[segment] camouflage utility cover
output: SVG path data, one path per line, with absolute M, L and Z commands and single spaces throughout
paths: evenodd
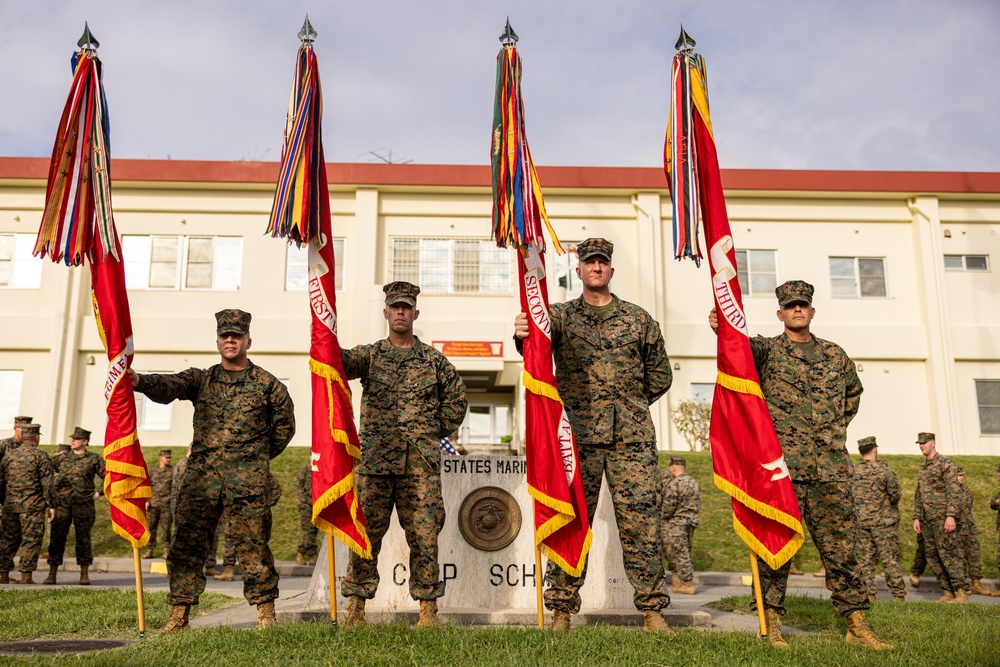
M 193 368 L 174 374 L 142 374 L 136 390 L 158 403 L 169 403 L 175 399 L 188 400 L 194 404 L 193 443 L 183 480 L 186 494 L 211 498 L 223 497 L 234 498 L 267 494 L 269 460 L 280 455 L 296 431 L 292 401 L 284 385 L 273 374 L 252 363 L 232 379 L 219 363 L 205 370 Z
M 432 347 L 419 341 L 406 353 L 400 353 L 387 338 L 371 344 L 358 346 L 342 352 L 343 365 L 348 379 L 360 378 L 364 389 L 362 400 L 361 425 L 362 457 L 358 473 L 370 475 L 402 475 L 408 472 L 406 462 L 408 449 L 415 448 L 432 472 L 440 469 L 440 438 L 454 433 L 463 422 L 468 406 L 464 384 L 456 369 L 446 357 Z
M 857 413 L 863 388 L 854 363 L 838 344 L 814 337 L 816 356 L 811 360 L 785 333 L 772 338 L 753 336 L 750 341 L 763 392 L 793 481 L 827 482 L 849 480 L 853 472 L 853 466 L 846 447 L 846 429 Z

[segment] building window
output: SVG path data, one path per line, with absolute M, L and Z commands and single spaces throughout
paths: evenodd
M 549 283 L 550 296 L 562 300 L 568 300 L 581 296 L 583 289 L 582 281 L 577 275 L 576 270 L 579 264 L 577 252 L 578 242 L 562 243 L 567 252 L 561 255 L 555 254 L 554 259 L 555 280 Z M 564 293 L 553 292 L 557 288 L 563 289 Z
M 831 278 L 831 294 L 835 297 L 887 297 L 887 291 L 884 258 L 846 257 L 830 257 L 829 262 Z
M 12 429 L 15 416 L 19 414 L 23 375 L 23 370 L 0 370 L 0 428 L 7 430 Z
M 500 444 L 502 437 L 512 435 L 512 418 L 513 414 L 509 405 L 492 403 L 475 404 L 470 403 L 467 413 L 459 432 L 459 443 L 463 445 L 476 444 Z
M 29 234 L 1 234 L 0 239 L 0 288 L 23 289 L 39 289 L 41 284 L 42 259 L 32 256 L 36 236 Z
M 988 257 L 985 255 L 944 255 L 944 265 L 946 270 L 955 271 L 981 272 L 985 272 L 989 270 Z
M 410 282 L 419 286 L 422 294 L 489 294 L 506 295 L 512 292 L 511 272 L 512 250 L 497 248 L 492 241 L 477 239 L 411 238 L 393 238 L 391 245 L 391 280 L 400 280 Z
M 710 404 L 714 401 L 715 383 L 691 383 L 691 392 L 692 400 L 697 403 L 706 403 Z
M 171 429 L 172 404 L 164 404 L 156 403 L 140 393 L 136 392 L 135 396 L 137 416 L 137 429 L 149 431 L 166 431 Z
M 744 296 L 772 296 L 777 285 L 776 268 L 776 250 L 739 250 L 735 252 L 737 263 L 738 279 L 741 291 Z
M 127 288 L 134 290 L 141 289 L 239 291 L 241 278 L 243 238 L 239 237 L 191 236 L 149 236 L 127 235 L 122 237 L 122 249 Z
M 299 292 L 307 290 L 308 280 L 308 249 L 305 244 L 301 248 L 293 244 L 287 246 L 285 288 L 288 292 Z M 341 293 L 344 289 L 344 254 L 345 240 L 341 238 L 334 238 L 332 242 L 335 262 L 334 276 L 335 290 Z
M 980 426 L 981 435 L 1000 435 L 1000 380 L 975 380 Z

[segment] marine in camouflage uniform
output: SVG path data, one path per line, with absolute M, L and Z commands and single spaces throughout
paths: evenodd
M 884 462 L 877 459 L 878 448 L 875 436 L 869 436 L 858 441 L 858 448 L 863 458 L 854 467 L 854 497 L 859 529 L 858 534 L 857 551 L 860 576 L 866 587 L 869 598 L 873 598 L 876 592 L 875 579 L 876 560 L 882 562 L 888 589 L 897 601 L 905 599 L 906 589 L 899 560 L 900 554 L 898 534 L 900 515 L 898 507 L 901 493 L 897 478 Z
M 973 513 L 974 499 L 972 492 L 964 483 L 965 475 L 962 467 L 957 467 L 956 470 L 960 493 L 959 514 L 956 518 L 959 537 L 966 560 L 967 572 L 971 581 L 970 594 L 991 595 L 981 585 L 981 580 L 983 576 L 981 546 L 978 530 Z
M 297 508 L 300 522 L 301 540 L 297 550 L 296 563 L 314 565 L 318 556 L 317 540 L 318 529 L 312 521 L 312 465 L 309 461 L 298 472 L 296 476 L 296 486 Z
M 996 563 L 998 570 L 1000 570 L 1000 491 L 998 491 L 990 501 L 990 509 L 998 512 L 995 526 L 998 538 L 997 542 Z M 996 471 L 998 480 L 1000 482 L 1000 466 L 999 464 Z M 1000 579 L 998 579 L 998 589 L 1000 589 Z M 998 596 L 999 592 L 994 592 L 994 596 Z
M 236 538 L 232 529 L 233 523 L 225 519 L 225 513 L 220 521 L 220 527 L 224 526 L 223 561 L 224 571 L 214 576 L 215 580 L 226 581 L 232 581 L 234 577 L 234 569 L 238 559 L 236 552 Z M 279 502 L 282 495 L 282 489 L 279 480 L 269 471 L 268 506 L 272 508 Z M 269 535 L 272 529 L 269 523 L 266 530 Z
M 32 584 L 31 574 L 36 568 L 42 543 L 46 521 L 54 516 L 53 471 L 50 457 L 38 448 L 39 426 L 35 424 L 21 424 L 21 445 L 6 454 L 0 464 L 0 498 L 4 503 L 4 513 L 0 527 L 0 583 L 9 583 L 9 573 L 13 568 L 13 557 L 20 547 L 18 569 L 22 575 L 19 583 Z
M 936 451 L 936 439 L 933 433 L 918 433 L 917 443 L 926 459 L 919 468 L 913 513 L 914 530 L 923 535 L 927 560 L 944 593 L 940 601 L 966 602 L 969 586 L 964 552 L 957 528 L 960 506 L 960 487 L 957 477 L 957 469 L 951 461 Z
M 661 500 L 655 432 L 649 407 L 671 387 L 672 372 L 659 325 L 645 310 L 612 294 L 608 285 L 615 270 L 611 267 L 613 244 L 605 239 L 590 238 L 577 245 L 578 272 L 585 292 L 575 300 L 550 306 L 552 348 L 560 394 L 577 443 L 582 481 L 591 525 L 598 504 L 602 477 L 606 477 L 612 498 L 623 554 L 625 571 L 634 590 L 633 600 L 637 609 L 644 612 L 647 631 L 667 631 L 661 612 L 671 601 L 664 591 L 664 574 L 659 524 Z M 546 572 L 545 606 L 554 612 L 553 627 L 559 631 L 569 628 L 569 615 L 578 613 L 582 602 L 578 591 L 586 579 L 586 566 L 580 577 L 572 577 L 550 560 Z M 521 339 L 529 334 L 524 312 L 515 321 L 516 341 L 521 351 Z
M 168 553 L 172 537 L 172 530 L 173 516 L 171 510 L 171 499 L 173 494 L 174 468 L 171 464 L 172 452 L 168 449 L 162 449 L 159 455 L 159 466 L 149 473 L 152 491 L 152 496 L 147 506 L 147 523 L 150 535 L 149 541 L 143 558 L 154 558 L 157 542 L 157 533 L 162 525 L 164 558 Z
M 186 628 L 190 605 L 197 604 L 206 582 L 204 568 L 210 539 L 224 510 L 232 523 L 237 553 L 243 568 L 244 595 L 250 604 L 258 606 L 259 628 L 274 623 L 273 601 L 278 597 L 278 576 L 268 544 L 271 521 L 268 493 L 269 460 L 280 454 L 294 435 L 295 425 L 292 401 L 284 385 L 277 378 L 248 359 L 250 314 L 236 309 L 217 312 L 217 345 L 222 362 L 205 370 L 193 368 L 171 375 L 139 375 L 129 369 L 136 390 L 156 402 L 167 403 L 179 398 L 194 403 L 193 440 L 178 496 L 176 531 L 167 557 L 170 585 L 168 603 L 174 607 L 164 632 Z
M 846 429 L 857 413 L 863 388 L 854 363 L 839 345 L 816 337 L 809 329 L 816 312 L 812 305 L 813 285 L 794 279 L 775 288 L 779 308 L 776 314 L 783 325 L 784 333 L 772 338 L 754 336 L 750 340 L 755 365 L 802 515 L 825 568 L 824 575 L 835 611 L 846 618 L 848 626 L 846 640 L 876 650 L 892 648 L 872 633 L 864 612 L 870 608 L 866 586 L 860 577 L 855 548 L 858 532 L 852 481 L 853 465 L 846 448 Z M 759 565 L 769 642 L 778 647 L 788 646 L 780 633 L 780 616 L 783 612 L 791 561 L 776 571 L 762 561 Z M 710 324 L 717 329 L 715 310 L 710 315 Z
M 49 578 L 44 582 L 54 584 L 57 570 L 62 565 L 68 533 L 71 525 L 75 528 L 75 554 L 77 563 L 81 568 L 80 584 L 90 585 L 88 570 L 94 559 L 91 541 L 91 533 L 95 520 L 95 499 L 103 494 L 103 485 L 105 473 L 105 463 L 102 457 L 86 450 L 90 439 L 90 432 L 78 426 L 70 436 L 73 451 L 63 456 L 53 482 L 56 505 L 56 513 L 52 524 L 47 563 L 50 569 Z M 95 476 L 101 481 L 97 484 L 93 483 Z
M 454 366 L 445 356 L 413 335 L 413 321 L 420 315 L 415 305 L 419 287 L 399 280 L 385 286 L 385 316 L 391 330 L 388 339 L 342 351 L 343 366 L 348 379 L 360 378 L 363 388 L 361 415 L 361 462 L 357 472 L 359 497 L 371 546 L 372 559 L 365 559 L 352 552 L 341 592 L 349 598 L 348 625 L 363 624 L 363 601 L 374 597 L 379 583 L 377 564 L 382 541 L 394 506 L 409 546 L 409 591 L 412 598 L 421 602 L 421 625 L 437 624 L 437 599 L 443 596 L 446 584 L 439 577 L 438 538 L 446 516 L 441 492 L 439 439 L 456 431 L 464 420 L 467 408 L 465 386 Z
M 700 488 L 697 481 L 686 474 L 686 459 L 672 456 L 668 470 L 660 470 L 663 493 L 660 521 L 662 548 L 669 567 L 674 576 L 673 589 L 675 593 L 694 594 L 693 571 L 691 560 L 691 550 L 693 534 L 700 520 Z
M 14 419 L 14 433 L 11 437 L 0 440 L 0 461 L 1 463 L 6 453 L 12 451 L 20 446 L 21 440 L 21 429 L 22 425 L 28 424 L 32 423 L 32 418 L 27 416 L 16 416 Z M 2 517 L 3 501 L 0 497 L 0 517 Z

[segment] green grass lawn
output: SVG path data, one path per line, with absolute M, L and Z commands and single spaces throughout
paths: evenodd
M 603 626 L 576 628 L 563 637 L 529 628 L 480 628 L 453 626 L 421 631 L 401 624 L 377 625 L 349 631 L 335 630 L 325 623 L 283 623 L 265 631 L 219 628 L 189 631 L 160 637 L 150 635 L 129 647 L 78 656 L 3 657 L 3 664 L 62 665 L 250 666 L 263 665 L 421 665 L 518 665 L 666 665 L 677 666 L 884 665 L 959 666 L 1000 664 L 996 638 L 1000 633 L 1000 618 L 995 607 L 973 604 L 961 606 L 926 603 L 876 603 L 868 616 L 879 635 L 896 646 L 895 650 L 878 654 L 844 643 L 845 622 L 834 614 L 828 600 L 789 596 L 785 623 L 809 630 L 812 634 L 790 638 L 790 649 L 777 651 L 751 634 L 683 630 L 674 638 L 651 636 L 637 630 Z M 9 591 L 0 596 L 0 641 L 51 638 L 68 636 L 137 639 L 134 595 L 127 591 Z M 149 619 L 151 629 L 166 620 L 162 594 L 154 596 L 151 606 L 160 610 Z M 748 596 L 719 601 L 722 608 L 747 608 Z M 201 608 L 213 597 L 205 594 Z
M 702 520 L 694 535 L 692 555 L 695 571 L 749 571 L 749 554 L 747 546 L 732 533 L 731 499 L 714 485 L 710 454 L 702 452 L 661 452 L 660 462 L 665 467 L 671 453 L 686 456 L 688 463 L 688 471 L 700 484 L 702 492 Z M 965 468 L 967 484 L 975 495 L 974 511 L 979 528 L 984 564 L 984 576 L 988 579 L 998 578 L 995 557 L 997 545 L 996 513 L 989 509 L 988 502 L 998 488 L 995 471 L 999 458 L 980 456 L 954 456 L 951 460 Z M 294 487 L 294 475 L 308 461 L 309 449 L 302 447 L 290 448 L 271 462 L 272 470 L 281 482 L 284 493 L 275 509 L 271 545 L 275 558 L 282 560 L 294 560 L 299 537 L 298 520 Z M 919 456 L 895 455 L 883 457 L 897 476 L 902 489 L 900 535 L 902 562 L 905 573 L 911 567 L 915 549 L 915 535 L 912 530 L 912 506 L 916 483 L 916 475 L 923 458 Z M 130 546 L 111 531 L 107 502 L 102 500 L 97 503 L 97 520 L 93 534 L 94 554 L 108 556 L 131 556 Z M 811 542 L 807 541 L 794 561 L 805 571 L 817 570 L 820 566 L 817 552 Z M 145 452 L 147 463 L 150 467 L 157 465 L 158 448 L 147 448 Z M 184 454 L 184 447 L 174 447 L 173 461 L 178 461 Z M 42 447 L 51 453 L 55 447 Z M 67 545 L 72 545 L 72 536 Z

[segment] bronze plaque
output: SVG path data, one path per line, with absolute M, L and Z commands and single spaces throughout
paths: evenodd
M 464 538 L 471 546 L 484 551 L 493 551 L 501 549 L 512 543 L 520 531 L 522 519 L 519 505 L 510 493 L 498 487 L 482 487 L 468 494 L 460 506 L 459 517 L 459 527 Z

